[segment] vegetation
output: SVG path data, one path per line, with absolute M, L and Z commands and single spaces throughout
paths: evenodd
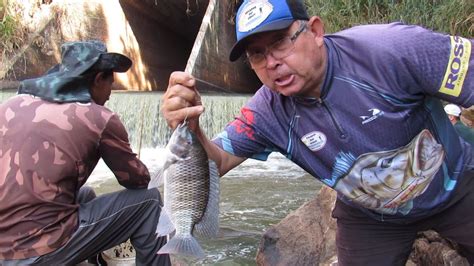
M 399 21 L 409 24 L 417 24 L 433 30 L 450 34 L 473 38 L 474 34 L 474 0 L 468 0 L 305 0 L 310 14 L 321 16 L 325 24 L 327 33 L 335 32 L 356 25 L 372 23 L 385 23 Z M 31 0 L 27 1 L 7 0 L 0 0 L 0 65 L 5 65 L 5 59 L 14 54 L 17 49 L 23 45 L 28 36 L 28 29 L 21 17 L 26 5 L 37 6 L 52 0 Z M 240 5 L 243 0 L 231 0 L 228 11 L 229 22 L 234 23 L 235 7 Z
M 4 0 L 0 0 L 0 50 L 3 58 L 7 54 L 13 52 L 19 45 L 23 40 L 26 33 L 24 28 L 21 24 L 18 14 L 15 10 L 16 6 Z M 9 2 L 14 2 L 13 0 Z
M 474 37 L 474 1 L 470 0 L 333 0 L 329 1 L 325 0 L 305 0 L 311 15 L 319 15 L 324 21 L 327 32 L 334 32 L 357 25 L 373 23 L 387 23 L 396 21 L 400 21 L 409 24 L 413 24 L 420 25 L 433 30 L 446 33 L 453 35 L 459 35 L 470 38 Z
M 8 15 L 3 16 L 2 20 L 0 22 L 0 36 L 2 40 L 9 39 L 13 36 L 16 22 L 13 17 L 7 14 Z
M 388 23 L 398 21 L 408 24 L 413 24 L 420 25 L 438 32 L 442 32 L 453 35 L 458 35 L 470 38 L 474 37 L 474 1 L 470 0 L 328 0 L 305 0 L 310 15 L 318 15 L 325 21 L 326 32 L 331 33 L 357 25 L 379 23 Z M 232 0 L 230 6 L 234 11 L 234 16 L 236 11 L 234 7 L 241 4 L 244 0 Z M 235 17 L 230 15 L 231 20 Z

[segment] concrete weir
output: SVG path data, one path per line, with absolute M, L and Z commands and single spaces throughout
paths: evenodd
M 161 91 L 166 90 L 170 73 L 174 71 L 185 71 L 194 75 L 198 80 L 197 86 L 200 91 L 214 91 L 236 93 L 252 93 L 258 88 L 260 83 L 252 71 L 245 64 L 243 60 L 233 63 L 228 62 L 228 54 L 235 40 L 235 35 L 232 16 L 232 1 L 212 0 L 112 0 L 105 1 L 95 0 L 84 1 L 80 0 L 53 0 L 46 4 L 42 1 L 38 1 L 37 10 L 24 21 L 32 20 L 36 25 L 30 27 L 32 32 L 19 48 L 17 53 L 4 60 L 0 75 L 0 80 L 19 80 L 39 76 L 60 60 L 60 43 L 67 41 L 93 39 L 103 40 L 111 51 L 125 54 L 131 58 L 134 63 L 130 71 L 116 76 L 117 89 L 144 91 Z

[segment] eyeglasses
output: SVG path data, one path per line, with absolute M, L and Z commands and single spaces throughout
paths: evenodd
M 271 54 L 273 58 L 278 59 L 282 59 L 290 55 L 294 48 L 294 43 L 299 35 L 306 29 L 306 23 L 300 22 L 299 29 L 291 36 L 287 36 L 280 39 L 271 44 L 272 45 L 267 46 L 263 52 L 251 52 L 247 51 L 247 58 L 252 68 L 253 69 L 257 69 L 262 68 L 266 66 L 266 55 Z

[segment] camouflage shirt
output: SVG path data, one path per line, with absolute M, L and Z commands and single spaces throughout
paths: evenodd
M 79 205 L 75 202 L 79 188 L 84 184 L 101 157 L 114 173 L 120 184 L 128 188 L 146 188 L 149 181 L 149 173 L 146 167 L 131 150 L 126 130 L 117 115 L 105 107 L 92 103 L 51 103 L 30 95 L 22 94 L 11 98 L 0 105 L 0 233 L 0 259 L 20 259 L 34 257 L 52 252 L 66 243 L 77 227 L 78 221 L 77 213 Z

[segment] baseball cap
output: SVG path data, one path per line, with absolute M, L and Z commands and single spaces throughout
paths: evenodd
M 229 57 L 229 61 L 235 61 L 241 56 L 244 51 L 247 38 L 258 33 L 259 33 L 284 29 L 288 27 L 296 20 L 310 20 L 304 4 L 304 0 L 245 0 L 239 8 L 236 17 L 236 36 L 237 40 L 231 50 Z
M 450 115 L 459 116 L 460 116 L 461 112 L 461 108 L 458 106 L 454 104 L 447 104 L 444 108 L 445 112 Z
M 56 65 L 50 69 L 41 77 L 25 80 L 21 82 L 18 93 L 25 93 L 34 95 L 46 100 L 54 102 L 91 102 L 91 97 L 89 91 L 89 85 L 87 79 L 82 75 L 89 70 L 121 72 L 125 72 L 132 66 L 132 61 L 127 56 L 117 53 L 108 53 L 105 43 L 95 40 L 83 41 L 67 42 L 61 45 L 61 63 Z

